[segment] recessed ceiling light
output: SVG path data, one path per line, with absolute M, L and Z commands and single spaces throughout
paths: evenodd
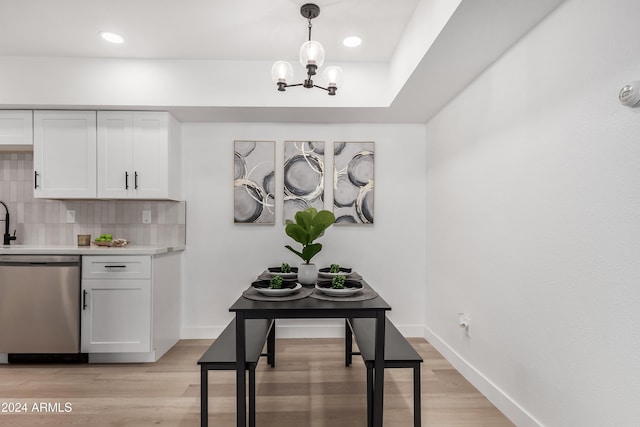
M 356 36 L 348 36 L 350 37 L 346 37 L 343 41 L 343 44 L 347 47 L 355 47 L 359 46 L 362 42 L 361 38 Z
M 111 32 L 107 32 L 103 31 L 104 32 L 100 32 L 100 36 L 105 40 L 111 43 L 118 44 L 122 44 L 124 41 L 123 37 L 117 34 Z

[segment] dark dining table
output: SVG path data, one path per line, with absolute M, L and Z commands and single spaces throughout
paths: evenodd
M 342 300 L 338 299 L 328 301 L 309 297 L 297 300 L 277 301 L 262 301 L 249 299 L 242 296 L 228 309 L 235 313 L 236 323 L 236 390 L 237 412 L 237 427 L 246 427 L 247 423 L 246 408 L 245 333 L 245 319 L 281 319 L 372 318 L 376 319 L 373 405 L 372 420 L 373 427 L 383 427 L 384 365 L 385 321 L 387 311 L 391 310 L 391 306 L 378 295 L 372 299 L 361 301 Z M 364 282 L 364 286 L 370 286 Z

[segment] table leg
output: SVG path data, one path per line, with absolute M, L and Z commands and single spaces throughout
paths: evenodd
M 417 363 L 413 370 L 414 372 L 414 427 L 421 427 L 421 378 L 420 371 L 421 373 L 420 363 Z
M 385 321 L 386 317 L 384 311 L 377 312 L 376 321 L 375 356 L 374 369 L 373 414 L 373 427 L 383 427 L 384 380 L 384 357 L 385 335 Z
M 366 364 L 367 374 L 367 427 L 372 427 L 373 400 L 373 369 L 370 364 Z
M 237 427 L 246 427 L 246 374 L 245 369 L 246 363 L 245 334 L 245 317 L 243 313 L 237 311 L 236 316 L 236 379 Z
M 201 368 L 201 427 L 208 427 L 208 370 L 206 366 L 202 365 Z
M 348 367 L 352 364 L 353 343 L 353 336 L 349 322 L 349 319 L 345 319 L 345 366 Z
M 249 369 L 249 427 L 255 427 L 256 425 L 255 417 L 256 411 L 256 406 L 255 397 L 256 393 L 255 388 L 255 374 L 256 366 L 252 363 Z
M 275 319 L 273 319 L 271 329 L 268 336 L 267 343 L 267 362 L 273 369 L 275 366 L 275 334 L 276 326 Z

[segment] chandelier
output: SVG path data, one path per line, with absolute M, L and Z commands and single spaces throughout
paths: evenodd
M 323 65 L 325 53 L 323 47 L 319 42 L 311 40 L 312 25 L 311 20 L 320 15 L 320 9 L 318 5 L 311 3 L 302 5 L 300 11 L 302 16 L 308 20 L 308 41 L 303 44 L 299 53 L 300 62 L 307 71 L 307 77 L 303 83 L 289 84 L 293 78 L 293 69 L 290 63 L 283 61 L 279 61 L 274 64 L 271 72 L 273 81 L 277 84 L 278 91 L 284 92 L 288 87 L 301 86 L 309 89 L 314 87 L 327 91 L 330 96 L 335 95 L 339 85 L 342 83 L 342 69 L 337 66 L 329 66 L 324 71 L 323 76 L 327 83 L 327 87 L 323 87 L 315 84 L 311 77 L 316 75 L 318 69 Z

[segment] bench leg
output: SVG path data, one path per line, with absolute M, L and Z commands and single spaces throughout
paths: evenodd
M 275 319 L 274 319 L 269 333 L 267 339 L 267 362 L 273 369 L 275 366 L 275 330 L 276 328 Z
M 249 427 L 255 427 L 256 423 L 256 387 L 256 381 L 255 377 L 256 365 L 251 363 L 248 367 L 249 373 L 249 385 L 248 389 L 249 395 Z
M 414 379 L 413 377 L 414 385 L 414 427 L 421 427 L 421 376 L 420 372 L 421 372 L 420 364 L 418 363 L 414 368 Z
M 345 366 L 348 367 L 352 364 L 353 347 L 353 343 L 352 332 L 348 319 L 345 319 Z
M 208 370 L 205 365 L 201 365 L 201 427 L 208 427 Z

